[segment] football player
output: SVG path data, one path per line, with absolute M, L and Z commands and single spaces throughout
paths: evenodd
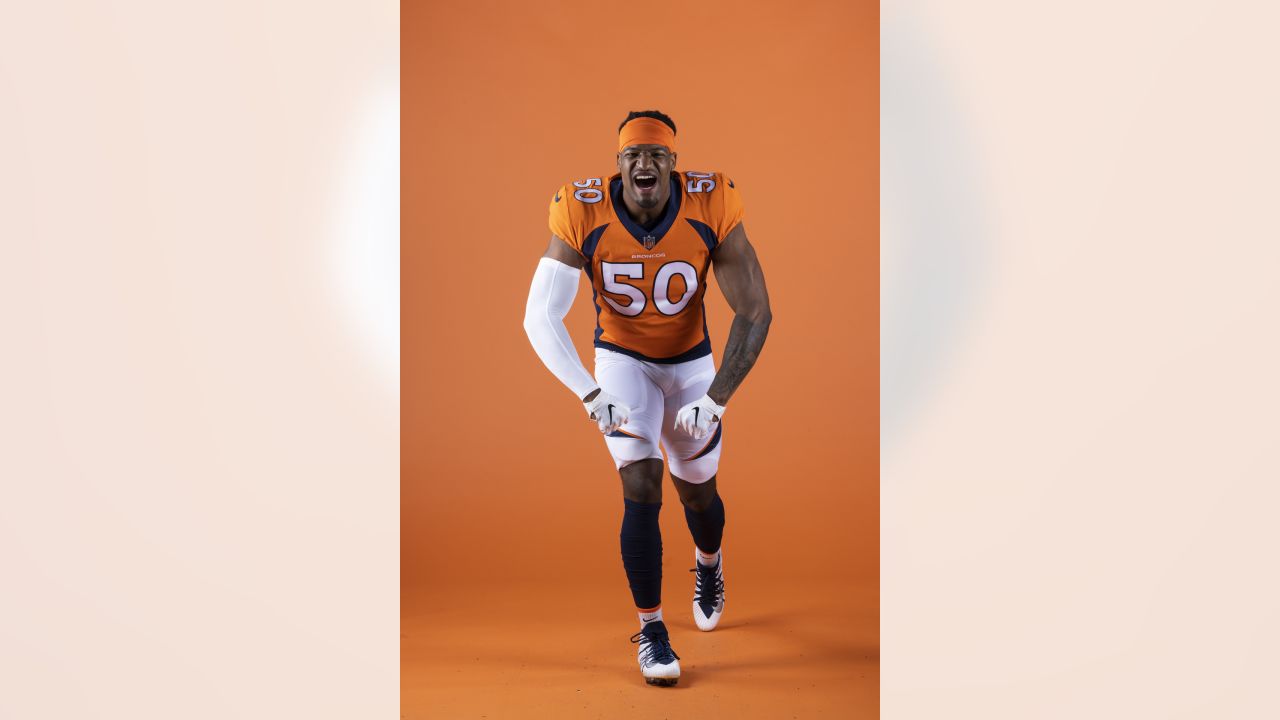
M 581 179 L 558 188 L 550 201 L 550 243 L 535 272 L 523 324 L 533 347 L 548 369 L 579 398 L 604 439 L 621 477 L 624 506 L 620 538 L 623 563 L 640 620 L 640 631 L 632 637 L 645 681 L 657 685 L 675 685 L 681 672 L 661 614 L 662 548 L 659 521 L 662 495 L 663 451 L 695 545 L 694 620 L 702 631 L 714 630 L 725 607 L 722 542 L 726 511 L 717 490 L 717 469 L 724 442 L 723 418 L 729 401 L 755 363 L 765 341 L 772 317 L 762 270 L 744 229 L 742 201 L 733 180 L 717 172 L 677 171 L 676 123 L 659 111 L 630 112 L 619 128 L 616 174 Z M 594 377 L 582 366 L 564 324 L 584 269 L 591 284 L 596 315 Z M 712 269 L 734 316 L 720 367 L 714 365 L 703 305 L 708 269 Z

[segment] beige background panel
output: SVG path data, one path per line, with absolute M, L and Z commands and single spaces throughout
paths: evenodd
M 7 3 L 0 10 L 0 315 L 5 352 L 0 353 L 0 718 L 392 718 L 398 706 L 398 384 L 396 316 L 398 261 L 397 5 L 226 2 L 207 6 L 136 1 L 123 3 Z
M 1280 387 L 1278 190 L 1280 99 L 1274 80 L 1276 10 L 1265 3 L 941 3 L 892 2 L 882 6 L 882 154 L 883 573 L 884 711 L 885 718 L 1252 718 L 1280 716 L 1274 693 L 1280 593 L 1275 574 Z

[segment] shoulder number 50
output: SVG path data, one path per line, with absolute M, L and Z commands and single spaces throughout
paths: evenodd
M 716 183 L 714 179 L 714 173 L 705 173 L 689 171 L 685 174 L 692 179 L 688 180 L 686 184 L 686 189 L 688 193 L 709 192 L 715 189 Z
M 599 189 L 601 186 L 601 178 L 591 178 L 586 180 L 576 181 L 572 184 L 577 188 L 574 193 L 574 197 L 578 200 L 585 203 L 592 204 L 600 202 L 603 197 L 603 192 Z
M 673 261 L 663 265 L 656 274 L 652 293 L 654 304 L 660 313 L 669 316 L 677 314 L 688 305 L 698 286 L 697 272 L 691 264 L 683 261 Z M 606 292 L 629 298 L 631 302 L 624 306 L 606 295 L 602 296 L 617 313 L 631 317 L 638 315 L 643 311 L 647 303 L 646 297 L 640 289 L 630 284 L 616 280 L 620 277 L 636 280 L 643 280 L 644 268 L 643 263 L 611 263 L 601 261 L 603 287 Z M 677 274 L 683 278 L 686 290 L 678 301 L 672 303 L 669 296 L 670 279 Z

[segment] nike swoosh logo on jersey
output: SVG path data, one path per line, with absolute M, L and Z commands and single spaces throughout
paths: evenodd
M 554 198 L 554 202 L 559 202 L 561 198 L 559 192 L 557 192 Z

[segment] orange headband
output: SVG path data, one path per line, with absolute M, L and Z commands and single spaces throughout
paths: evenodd
M 675 152 L 675 132 L 663 122 L 654 118 L 640 117 L 627 122 L 619 132 L 619 152 L 632 145 L 646 145 L 650 144 L 666 146 L 671 152 Z

